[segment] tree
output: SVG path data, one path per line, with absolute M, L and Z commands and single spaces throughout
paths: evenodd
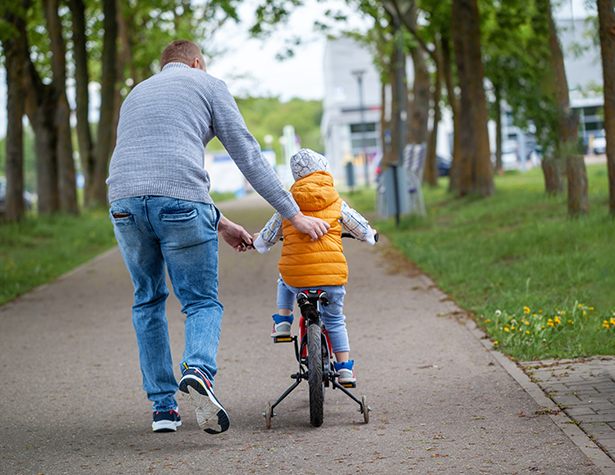
M 75 69 L 74 74 L 76 93 L 76 116 L 77 120 L 76 127 L 80 159 L 85 182 L 84 187 L 84 202 L 86 206 L 92 206 L 95 202 L 94 188 L 95 178 L 95 164 L 93 140 L 89 120 L 89 82 L 90 78 L 88 62 L 85 5 L 83 0 L 68 0 L 72 18 L 72 31 L 73 53 L 75 61 Z
M 604 109 L 605 129 L 607 141 L 606 153 L 609 178 L 609 209 L 611 216 L 615 217 L 615 2 L 612 0 L 598 0 L 599 31 L 603 71 L 604 85 Z
M 487 127 L 488 117 L 483 80 L 484 76 L 481 52 L 480 21 L 477 0 L 453 0 L 452 15 L 452 32 L 459 83 L 461 91 L 460 112 L 460 122 L 465 125 L 460 131 L 460 154 L 458 158 L 459 195 L 477 194 L 487 196 L 494 193 L 493 174 L 490 153 L 488 131 Z
M 50 90 L 55 107 L 53 114 L 53 122 L 56 138 L 56 149 L 58 170 L 60 207 L 63 211 L 74 214 L 78 213 L 74 162 L 73 155 L 72 136 L 70 122 L 70 108 L 66 94 L 66 48 L 63 36 L 61 20 L 58 10 L 60 6 L 59 0 L 43 0 L 42 2 L 52 54 L 51 63 L 53 77 Z
M 27 41 L 25 35 L 25 13 L 28 7 L 27 0 L 8 8 L 3 5 L 0 27 L 2 33 L 0 37 L 6 59 L 8 98 L 7 103 L 6 170 L 7 183 L 5 217 L 6 221 L 20 221 L 24 216 L 25 212 L 23 196 L 24 188 L 23 119 L 25 112 L 25 96 L 22 83 L 27 54 Z
M 117 70 L 116 72 L 118 30 L 116 0 L 103 0 L 104 28 L 104 38 L 102 54 L 101 95 L 101 103 L 96 146 L 94 150 L 94 164 L 93 190 L 92 195 L 94 203 L 104 205 L 107 201 L 107 189 L 105 181 L 108 174 L 108 164 L 115 142 L 116 92 Z
M 566 173 L 568 181 L 568 211 L 570 215 L 579 215 L 589 212 L 589 205 L 587 175 L 583 156 L 579 155 L 578 144 L 578 117 L 570 108 L 568 84 L 564 67 L 563 56 L 552 14 L 550 1 L 546 1 L 546 5 L 549 24 L 549 43 L 555 77 L 558 114 L 558 131 L 559 137 L 558 154 L 566 160 Z

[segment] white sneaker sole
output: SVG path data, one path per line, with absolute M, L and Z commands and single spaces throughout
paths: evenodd
M 181 421 L 176 422 L 164 420 L 165 421 L 161 421 L 153 422 L 152 425 L 152 429 L 154 432 L 163 431 L 176 431 L 179 426 L 181 426 Z
M 187 392 L 181 391 L 182 395 L 195 410 L 198 424 L 201 429 L 210 434 L 218 434 L 227 430 L 230 425 L 228 415 L 220 403 L 216 400 L 215 396 L 208 388 L 203 385 L 199 379 L 188 376 L 185 381 Z

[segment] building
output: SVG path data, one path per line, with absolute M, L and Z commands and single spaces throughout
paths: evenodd
M 373 170 L 381 155 L 380 115 L 386 113 L 390 106 L 382 105 L 382 90 L 379 73 L 373 64 L 372 53 L 364 46 L 349 38 L 327 41 L 324 60 L 325 94 L 321 127 L 325 153 L 331 162 L 333 175 L 337 177 L 344 177 L 343 168 L 348 161 L 353 161 L 360 166 L 355 168 L 358 183 L 363 183 L 362 156 L 365 148 L 370 159 L 370 176 L 373 180 Z M 602 109 L 603 94 L 591 93 L 589 85 L 603 83 L 599 48 L 591 40 L 593 24 L 583 19 L 567 19 L 557 18 L 560 41 L 564 54 L 565 65 L 570 91 L 571 106 L 579 111 L 580 121 L 580 133 L 588 143 L 590 135 L 604 128 Z M 536 141 L 532 136 L 513 126 L 509 116 L 504 116 L 505 128 L 503 132 L 508 153 L 530 157 L 536 165 Z M 445 160 L 451 158 L 453 126 L 450 111 L 445 107 L 439 128 L 436 153 Z M 495 151 L 495 126 L 491 122 L 489 127 L 491 147 Z M 413 75 L 412 60 L 407 61 L 408 84 L 412 85 Z M 362 77 L 363 99 L 356 72 L 363 71 Z M 365 137 L 361 123 L 361 103 L 363 107 L 365 126 Z M 390 101 L 391 94 L 385 94 L 386 102 Z
M 379 74 L 374 65 L 371 52 L 348 37 L 337 40 L 329 40 L 326 46 L 324 58 L 325 96 L 323 103 L 323 115 L 321 125 L 321 131 L 324 143 L 325 154 L 330 161 L 333 177 L 343 176 L 345 164 L 366 152 L 370 160 L 370 169 L 372 169 L 382 148 L 380 143 L 381 85 Z M 357 179 L 359 183 L 364 182 L 363 171 L 359 163 L 357 171 Z M 363 103 L 363 119 L 365 123 L 365 133 L 362 125 L 361 102 Z M 362 90 L 359 89 L 359 74 Z

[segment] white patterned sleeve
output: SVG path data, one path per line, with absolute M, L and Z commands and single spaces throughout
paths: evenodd
M 280 238 L 282 234 L 282 216 L 277 211 L 260 232 L 254 243 L 254 247 L 259 253 L 263 254 L 269 251 L 269 248 L 273 246 Z
M 340 221 L 344 229 L 359 241 L 367 242 L 371 245 L 375 245 L 374 233 L 367 220 L 359 213 L 355 210 L 349 207 L 345 201 L 342 202 L 341 212 L 342 216 Z

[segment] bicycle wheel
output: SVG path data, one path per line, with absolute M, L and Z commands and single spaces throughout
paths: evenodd
M 266 410 L 264 414 L 266 421 L 266 429 L 271 429 L 271 419 L 273 414 L 272 412 L 272 408 L 271 403 L 267 400 Z
M 324 416 L 323 411 L 324 402 L 323 381 L 322 351 L 321 342 L 321 332 L 319 326 L 315 324 L 308 325 L 308 371 L 309 393 L 310 417 L 310 422 L 315 427 L 322 425 Z

